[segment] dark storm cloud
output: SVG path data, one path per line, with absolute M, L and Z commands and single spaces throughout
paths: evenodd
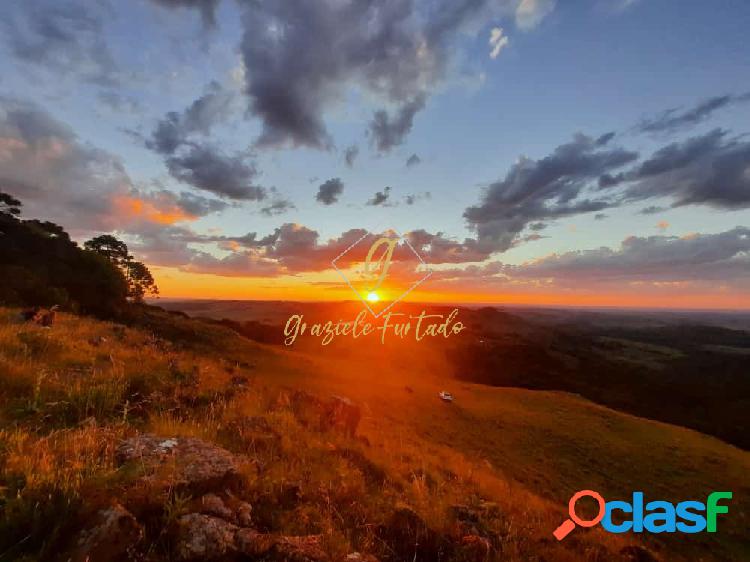
M 220 0 L 150 0 L 155 4 L 171 9 L 182 8 L 195 9 L 199 10 L 205 27 L 214 27 L 216 23 L 215 18 L 215 13 Z
M 221 197 L 237 200 L 261 200 L 266 198 L 266 190 L 252 183 L 258 174 L 256 167 L 247 161 L 245 155 L 225 155 L 215 148 L 207 145 L 195 145 L 179 155 L 171 156 L 166 159 L 166 164 L 171 175 L 179 181 L 184 182 L 202 190 L 210 192 Z
M 387 206 L 390 198 L 391 187 L 387 186 L 381 191 L 376 192 L 370 200 L 368 200 L 366 204 L 372 206 Z
M 408 132 L 414 113 L 423 107 L 426 93 L 446 77 L 446 71 L 457 32 L 477 21 L 485 22 L 509 11 L 508 3 L 485 0 L 438 0 L 430 2 L 416 2 L 412 0 L 367 0 L 352 2 L 300 2 L 296 0 L 263 0 L 245 3 L 241 52 L 247 70 L 246 87 L 250 112 L 262 120 L 263 130 L 257 142 L 259 146 L 274 147 L 287 145 L 329 148 L 333 143 L 323 119 L 325 111 L 344 96 L 349 86 L 356 85 L 402 109 L 394 119 L 397 134 L 385 137 L 398 141 Z M 388 130 L 394 127 L 390 120 L 384 119 Z
M 673 199 L 672 207 L 696 204 L 702 204 L 725 209 L 738 209 L 750 207 L 750 141 L 728 137 L 727 131 L 716 129 L 705 134 L 670 144 L 656 151 L 653 155 L 627 174 L 631 184 L 624 193 L 627 200 L 635 200 L 665 196 Z
M 411 167 L 415 166 L 421 163 L 421 159 L 418 155 L 414 153 L 408 158 L 406 162 L 406 166 L 410 168 Z
M 56 75 L 67 76 L 106 87 L 117 86 L 120 82 L 119 72 L 107 44 L 103 23 L 109 12 L 105 5 L 71 1 L 41 0 L 26 0 L 22 2 L 7 2 L 0 6 L 0 27 L 3 31 L 2 35 L 16 59 L 25 65 L 46 70 Z
M 345 149 L 344 155 L 346 164 L 349 168 L 352 168 L 355 162 L 355 161 L 359 154 L 359 147 L 356 145 L 351 145 Z
M 318 192 L 316 195 L 316 200 L 325 205 L 331 205 L 337 202 L 341 194 L 343 193 L 344 185 L 340 178 L 333 178 L 328 180 L 319 186 Z
M 504 178 L 489 185 L 478 205 L 467 208 L 463 214 L 469 225 L 476 231 L 478 244 L 487 252 L 502 252 L 512 247 L 516 238 L 529 224 L 589 212 L 600 211 L 617 204 L 607 199 L 591 199 L 587 192 L 601 175 L 608 174 L 638 159 L 637 153 L 618 147 L 610 147 L 606 136 L 595 139 L 578 133 L 571 142 L 558 146 L 553 153 L 539 160 L 523 158 L 513 165 Z
M 689 109 L 682 111 L 676 108 L 667 110 L 652 118 L 643 120 L 637 127 L 640 132 L 651 133 L 667 133 L 694 126 L 706 120 L 717 110 L 740 103 L 750 101 L 750 92 L 742 95 L 725 95 L 712 97 L 702 101 Z
M 393 148 L 402 144 L 413 126 L 413 122 L 415 114 L 424 108 L 426 98 L 425 94 L 419 94 L 399 108 L 394 117 L 390 117 L 385 110 L 380 110 L 375 113 L 369 127 L 369 133 L 374 144 L 380 153 L 388 152 Z
M 213 82 L 208 85 L 205 94 L 197 99 L 181 113 L 175 112 L 170 112 L 158 122 L 151 136 L 146 142 L 147 147 L 161 154 L 171 155 L 182 145 L 188 143 L 189 136 L 195 133 L 209 135 L 212 127 L 226 120 L 230 115 L 232 110 L 233 94 L 225 90 L 217 82 Z

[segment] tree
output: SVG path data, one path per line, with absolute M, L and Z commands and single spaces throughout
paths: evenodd
M 84 243 L 84 248 L 105 257 L 122 271 L 128 285 L 128 297 L 137 302 L 142 302 L 145 296 L 150 295 L 154 296 L 159 294 L 158 288 L 152 275 L 146 265 L 135 260 L 129 253 L 127 245 L 122 241 L 111 235 L 100 235 Z
M 127 278 L 131 285 L 131 292 L 130 296 L 137 302 L 141 302 L 147 293 L 154 296 L 159 295 L 159 291 L 151 272 L 142 262 L 130 261 L 128 264 Z
M 80 248 L 59 225 L 46 221 L 18 219 L 21 203 L 11 196 L 0 193 L 0 304 L 15 306 L 46 306 L 59 305 L 67 309 L 109 318 L 116 317 L 127 307 L 128 284 L 122 271 L 108 259 L 97 253 Z
M 133 257 L 128 254 L 128 248 L 126 244 L 115 237 L 111 235 L 100 235 L 84 243 L 84 249 L 93 251 L 105 257 L 120 268 L 124 268 L 126 264 Z
M 12 216 L 16 216 L 20 215 L 21 210 L 20 209 L 22 205 L 20 201 L 12 196 L 3 192 L 0 192 L 0 214 L 8 215 Z

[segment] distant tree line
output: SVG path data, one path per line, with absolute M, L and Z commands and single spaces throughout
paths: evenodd
M 22 203 L 10 194 L 0 192 L 0 304 L 8 306 L 51 306 L 55 304 L 72 311 L 104 317 L 115 317 L 124 312 L 130 303 L 141 303 L 146 296 L 158 294 L 158 289 L 151 273 L 144 264 L 135 260 L 129 253 L 125 243 L 110 235 L 102 235 L 85 242 L 82 249 L 59 225 L 45 221 L 20 219 Z

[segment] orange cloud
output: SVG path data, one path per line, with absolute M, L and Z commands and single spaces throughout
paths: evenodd
M 153 200 L 131 196 L 117 196 L 114 201 L 116 211 L 123 216 L 136 219 L 143 219 L 157 224 L 168 225 L 174 224 L 180 222 L 197 220 L 198 217 L 187 212 L 175 203 L 163 197 L 159 197 Z

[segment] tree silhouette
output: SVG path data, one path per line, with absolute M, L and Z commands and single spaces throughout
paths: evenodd
M 153 276 L 145 264 L 136 260 L 130 255 L 126 243 L 111 235 L 100 235 L 84 243 L 84 248 L 105 257 L 122 271 L 128 284 L 128 297 L 137 302 L 142 302 L 145 296 L 149 295 L 156 296 L 159 292 Z
M 126 309 L 129 287 L 123 272 L 108 259 L 96 252 L 82 249 L 72 240 L 62 227 L 52 222 L 36 220 L 22 220 L 18 218 L 22 205 L 16 198 L 0 192 L 0 304 L 14 306 L 48 306 L 59 305 L 66 309 L 92 314 L 103 317 L 116 317 Z
M 12 196 L 4 192 L 0 192 L 0 214 L 3 214 L 12 216 L 16 216 L 20 215 L 22 205 L 20 201 Z

